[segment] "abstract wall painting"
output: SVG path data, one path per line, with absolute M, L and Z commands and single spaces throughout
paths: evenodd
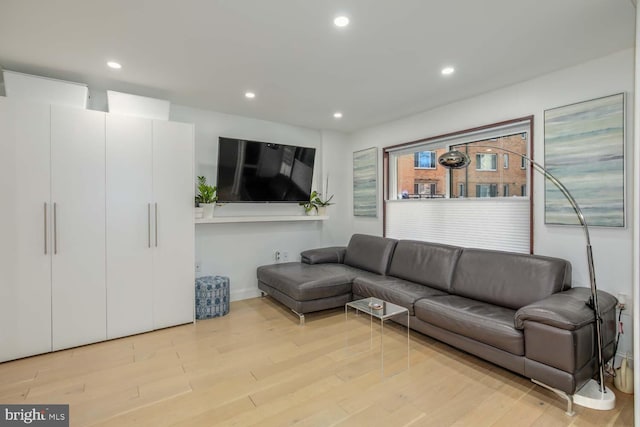
M 613 95 L 552 109 L 544 111 L 545 153 L 545 168 L 567 187 L 581 208 L 588 226 L 625 227 L 625 97 L 623 93 Z M 562 193 L 548 180 L 545 184 L 545 224 L 580 225 L 576 214 Z
M 353 198 L 354 216 L 377 217 L 377 177 L 378 173 L 377 168 L 377 148 L 373 147 L 368 149 L 357 151 L 353 153 Z

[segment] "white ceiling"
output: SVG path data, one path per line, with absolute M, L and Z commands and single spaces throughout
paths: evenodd
M 92 90 L 110 89 L 166 99 L 173 103 L 320 129 L 351 131 L 388 121 L 528 79 L 634 46 L 635 9 L 631 0 L 210 0 L 0 0 L 0 67 L 12 70 L 87 83 Z M 341 13 L 350 17 L 351 25 L 341 30 L 333 26 L 333 18 Z M 445 78 L 439 72 L 444 65 L 454 65 L 457 73 Z M 124 67 L 117 72 L 104 66 L 107 60 L 118 60 Z M 258 95 L 249 101 L 242 94 L 249 89 Z M 336 110 L 345 113 L 340 121 L 332 117 Z

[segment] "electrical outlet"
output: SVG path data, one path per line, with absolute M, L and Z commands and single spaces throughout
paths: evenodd
M 276 251 L 274 257 L 276 262 L 280 262 L 281 260 L 281 253 L 280 251 Z
M 195 266 L 195 271 L 196 273 L 200 273 L 201 271 L 201 263 L 200 261 L 196 261 Z
M 289 255 L 288 251 L 283 251 L 282 254 L 282 259 L 284 262 L 288 262 L 289 260 Z

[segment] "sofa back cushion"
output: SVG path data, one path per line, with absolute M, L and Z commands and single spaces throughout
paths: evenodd
M 561 259 L 541 256 L 475 249 L 463 249 L 455 269 L 450 293 L 514 309 L 518 309 L 524 306 L 571 287 L 571 265 L 568 261 Z
M 462 250 L 460 247 L 410 240 L 402 240 L 397 243 L 391 262 L 389 270 L 389 275 L 449 292 L 454 270 Z
M 395 239 L 385 238 L 376 236 L 359 234 L 354 234 L 351 238 L 347 248 L 344 260 L 344 264 L 375 273 L 383 275 L 387 273 L 388 267 L 397 242 Z

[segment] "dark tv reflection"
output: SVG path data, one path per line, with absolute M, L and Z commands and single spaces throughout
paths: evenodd
M 297 202 L 309 200 L 311 189 L 315 156 L 315 149 L 313 148 L 221 137 L 219 139 L 217 186 L 219 202 Z

